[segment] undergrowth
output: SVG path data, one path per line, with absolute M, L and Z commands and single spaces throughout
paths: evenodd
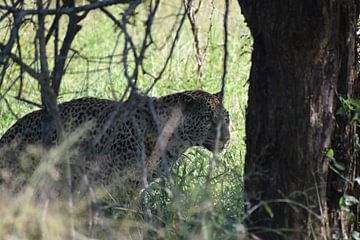
M 229 110 L 231 123 L 231 142 L 227 149 L 219 155 L 220 161 L 212 161 L 212 154 L 201 148 L 192 149 L 183 156 L 172 169 L 171 179 L 158 179 L 150 184 L 150 190 L 143 194 L 143 199 L 151 211 L 151 219 L 147 213 L 122 206 L 119 200 L 108 195 L 100 210 L 88 216 L 81 206 L 69 207 L 68 201 L 38 202 L 32 192 L 41 191 L 41 185 L 27 186 L 25 190 L 14 195 L 8 188 L 0 187 L 0 239 L 67 239 L 71 237 L 77 239 L 97 238 L 102 239 L 147 239 L 151 238 L 178 239 L 238 239 L 244 232 L 241 220 L 244 216 L 243 185 L 242 173 L 245 150 L 244 138 L 245 134 L 244 123 L 247 98 L 247 82 L 250 66 L 251 39 L 250 34 L 243 21 L 238 4 L 233 0 L 231 7 L 229 22 L 229 56 L 225 89 L 225 106 Z M 120 100 L 126 84 L 121 61 L 121 42 L 117 42 L 118 32 L 111 21 L 99 12 L 94 12 L 82 22 L 82 29 L 75 39 L 73 48 L 78 50 L 73 56 L 62 82 L 59 103 L 82 96 L 90 96 Z M 184 90 L 201 89 L 214 93 L 220 91 L 223 61 L 223 5 L 215 3 L 214 10 L 209 0 L 203 5 L 199 19 L 202 47 L 208 44 L 204 64 L 204 77 L 200 80 L 197 70 L 194 45 L 189 23 L 185 23 L 170 63 L 161 79 L 150 92 L 150 96 L 161 96 Z M 170 14 L 178 11 L 178 3 L 162 3 L 159 19 L 155 22 L 153 32 L 157 46 L 150 49 L 145 62 L 147 68 L 156 74 L 163 64 L 170 47 L 166 42 L 172 25 L 177 19 Z M 6 91 L 13 81 L 12 74 L 7 74 L 1 92 L 5 96 L 0 103 L 0 136 L 19 118 L 37 108 L 14 99 L 20 86 L 18 82 L 10 91 Z M 39 87 L 35 81 L 27 77 L 22 97 L 40 103 Z M 138 88 L 145 92 L 152 83 L 152 78 L 146 75 L 139 76 Z M 141 26 L 141 13 L 146 10 L 139 8 L 139 20 L 134 22 L 133 33 L 139 31 L 137 27 Z M 21 34 L 32 34 L 31 30 L 23 29 Z M 214 168 L 209 177 L 209 168 L 211 162 Z M 24 40 L 24 48 L 32 46 Z M 114 8 L 113 12 L 120 12 L 120 9 Z M 13 67 L 14 75 L 19 69 Z

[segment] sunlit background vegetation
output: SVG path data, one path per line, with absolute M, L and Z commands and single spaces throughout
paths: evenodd
M 249 74 L 252 41 L 236 1 L 232 1 L 230 7 L 228 45 L 229 54 L 225 90 L 225 106 L 229 110 L 231 122 L 231 141 L 229 146 L 219 157 L 221 161 L 215 161 L 210 177 L 209 168 L 212 157 L 211 153 L 202 148 L 192 149 L 172 168 L 172 181 L 157 180 L 151 184 L 152 191 L 146 197 L 152 211 L 153 219 L 150 223 L 142 213 L 124 210 L 117 200 L 110 197 L 106 200 L 109 206 L 104 213 L 90 219 L 75 206 L 75 214 L 64 210 L 68 204 L 49 206 L 43 204 L 39 205 L 32 201 L 27 191 L 16 195 L 8 194 L 6 189 L 1 189 L 0 198 L 0 239 L 62 239 L 70 234 L 81 240 L 90 237 L 104 239 L 142 239 L 151 229 L 153 236 L 162 236 L 166 239 L 218 239 L 236 239 L 243 230 L 244 209 L 242 172 L 245 153 L 244 127 L 247 98 L 247 81 Z M 122 43 L 119 37 L 120 32 L 109 19 L 100 12 L 92 12 L 82 23 L 82 28 L 76 38 L 72 47 L 75 51 L 70 54 L 71 59 L 62 82 L 59 103 L 83 96 L 90 96 L 112 99 L 121 99 L 126 83 L 122 61 Z M 185 90 L 200 89 L 214 93 L 220 90 L 223 71 L 224 41 L 224 31 L 223 24 L 224 6 L 216 1 L 205 1 L 201 7 L 197 21 L 200 31 L 200 46 L 204 53 L 204 77 L 199 77 L 193 37 L 189 22 L 185 22 L 173 55 L 167 68 L 159 82 L 148 93 L 152 96 L 161 96 Z M 155 43 L 147 53 L 145 63 L 147 70 L 155 75 L 159 72 L 169 52 L 174 35 L 173 26 L 178 20 L 177 14 L 182 10 L 180 1 L 163 1 L 152 30 Z M 12 86 L 18 68 L 12 66 L 1 88 L 0 115 L 0 136 L 19 118 L 37 108 L 33 106 L 14 99 L 19 89 L 19 81 L 7 92 L 8 87 Z M 22 97 L 40 104 L 39 84 L 34 80 L 25 77 Z M 141 6 L 137 9 L 137 14 L 133 19 L 132 34 L 141 40 L 144 28 L 142 15 L 147 10 Z M 21 29 L 22 41 L 22 54 L 30 59 L 33 53 L 32 43 L 25 40 L 35 32 L 28 26 Z M 153 79 L 147 75 L 139 76 L 138 88 L 144 92 L 151 86 Z M 74 233 L 69 233 L 69 223 L 73 221 L 78 230 Z M 121 7 L 111 7 L 113 14 L 121 14 Z M 48 63 L 53 64 L 51 58 Z

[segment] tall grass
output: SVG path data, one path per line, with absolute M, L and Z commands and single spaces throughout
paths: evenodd
M 145 197 L 153 216 L 152 222 L 142 213 L 122 208 L 118 199 L 108 196 L 106 204 L 112 207 L 102 209 L 102 213 L 84 217 L 80 207 L 76 206 L 70 211 L 67 203 L 59 200 L 52 203 L 50 208 L 46 203 L 37 204 L 35 197 L 26 191 L 13 195 L 4 186 L 0 190 L 0 212 L 3 219 L 0 223 L 0 239 L 40 239 L 62 239 L 73 237 L 80 239 L 92 238 L 109 239 L 136 239 L 162 237 L 169 239 L 218 239 L 222 237 L 229 239 L 238 238 L 243 229 L 241 223 L 244 212 L 242 176 L 245 147 L 244 140 L 245 134 L 244 125 L 247 96 L 247 82 L 250 65 L 251 40 L 249 32 L 245 25 L 237 2 L 232 1 L 229 22 L 229 53 L 228 70 L 225 89 L 225 106 L 229 110 L 231 122 L 231 141 L 229 146 L 219 157 L 220 161 L 215 163 L 211 178 L 209 178 L 209 164 L 212 158 L 211 153 L 201 148 L 189 150 L 172 169 L 171 181 L 158 179 L 149 186 L 151 190 Z M 99 12 L 93 12 L 82 23 L 82 29 L 75 39 L 73 48 L 80 51 L 74 55 L 63 79 L 59 101 L 62 102 L 82 96 L 93 96 L 102 98 L 119 99 L 126 85 L 120 56 L 122 49 L 121 40 L 117 42 L 119 33 L 111 21 Z M 223 59 L 223 5 L 215 2 L 214 10 L 207 0 L 201 9 L 199 19 L 202 46 L 208 45 L 204 64 L 205 74 L 203 79 L 198 78 L 193 39 L 188 22 L 184 26 L 171 61 L 162 78 L 149 93 L 153 96 L 160 96 L 190 89 L 202 89 L 213 93 L 220 91 Z M 161 6 L 158 17 L 154 25 L 153 34 L 157 45 L 149 50 L 145 63 L 147 70 L 156 74 L 164 63 L 170 47 L 166 42 L 167 37 L 174 38 L 169 31 L 177 18 L 172 14 L 177 13 L 180 2 L 165 1 Z M 0 136 L 20 117 L 34 110 L 34 107 L 14 99 L 20 84 L 16 83 L 0 104 Z M 40 103 L 38 84 L 33 79 L 25 79 L 23 97 Z M 139 7 L 138 16 L 131 31 L 137 41 L 141 41 L 141 16 L 146 10 Z M 138 87 L 144 92 L 152 83 L 152 78 L 142 74 L 139 78 Z M 8 74 L 1 90 L 2 95 L 13 81 L 12 74 Z M 20 34 L 32 34 L 30 30 L 24 29 Z M 75 226 L 76 232 L 70 232 L 72 221 Z M 115 6 L 111 10 L 115 13 L 122 12 Z M 114 55 L 111 61 L 105 57 Z M 15 74 L 20 69 L 12 68 Z M 28 45 L 23 37 L 24 46 Z

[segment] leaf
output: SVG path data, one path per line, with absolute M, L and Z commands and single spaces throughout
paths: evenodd
M 346 168 L 345 164 L 343 163 L 337 162 L 334 156 L 334 150 L 331 148 L 329 148 L 326 153 L 326 157 L 330 159 L 331 161 L 331 163 L 336 170 L 340 171 L 344 171 Z
M 327 150 L 326 157 L 327 157 L 331 159 L 334 159 L 334 152 L 332 148 L 330 148 Z
M 353 231 L 352 234 L 353 239 L 358 240 L 360 240 L 360 233 L 356 231 Z
M 332 161 L 334 167 L 338 170 L 340 171 L 344 171 L 346 168 L 344 164 L 342 163 L 337 162 L 335 159 Z
M 351 211 L 350 210 L 349 207 L 345 205 L 345 200 L 343 196 L 341 198 L 340 196 L 339 202 L 339 206 L 341 210 L 342 211 L 347 213 Z
M 273 212 L 270 206 L 267 202 L 264 202 L 264 207 L 266 211 L 269 215 L 272 219 L 274 216 Z
M 354 180 L 359 186 L 360 184 L 360 177 L 356 177 Z
M 347 112 L 359 112 L 360 108 L 360 99 L 348 99 L 340 98 L 340 100 L 342 104 L 342 106 L 338 109 L 337 114 L 343 114 Z
M 345 100 L 348 105 L 351 105 L 355 107 L 359 107 L 360 105 L 360 99 L 350 99 L 352 98 Z
M 344 195 L 344 202 L 346 206 L 351 206 L 359 203 L 359 200 L 353 196 L 349 195 Z
M 345 206 L 345 204 L 344 197 L 340 197 L 339 202 L 339 206 L 340 208 Z

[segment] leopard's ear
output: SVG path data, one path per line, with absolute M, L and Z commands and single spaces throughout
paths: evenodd
M 219 92 L 212 95 L 214 95 L 218 98 L 221 103 L 223 100 L 223 92 L 221 91 Z

